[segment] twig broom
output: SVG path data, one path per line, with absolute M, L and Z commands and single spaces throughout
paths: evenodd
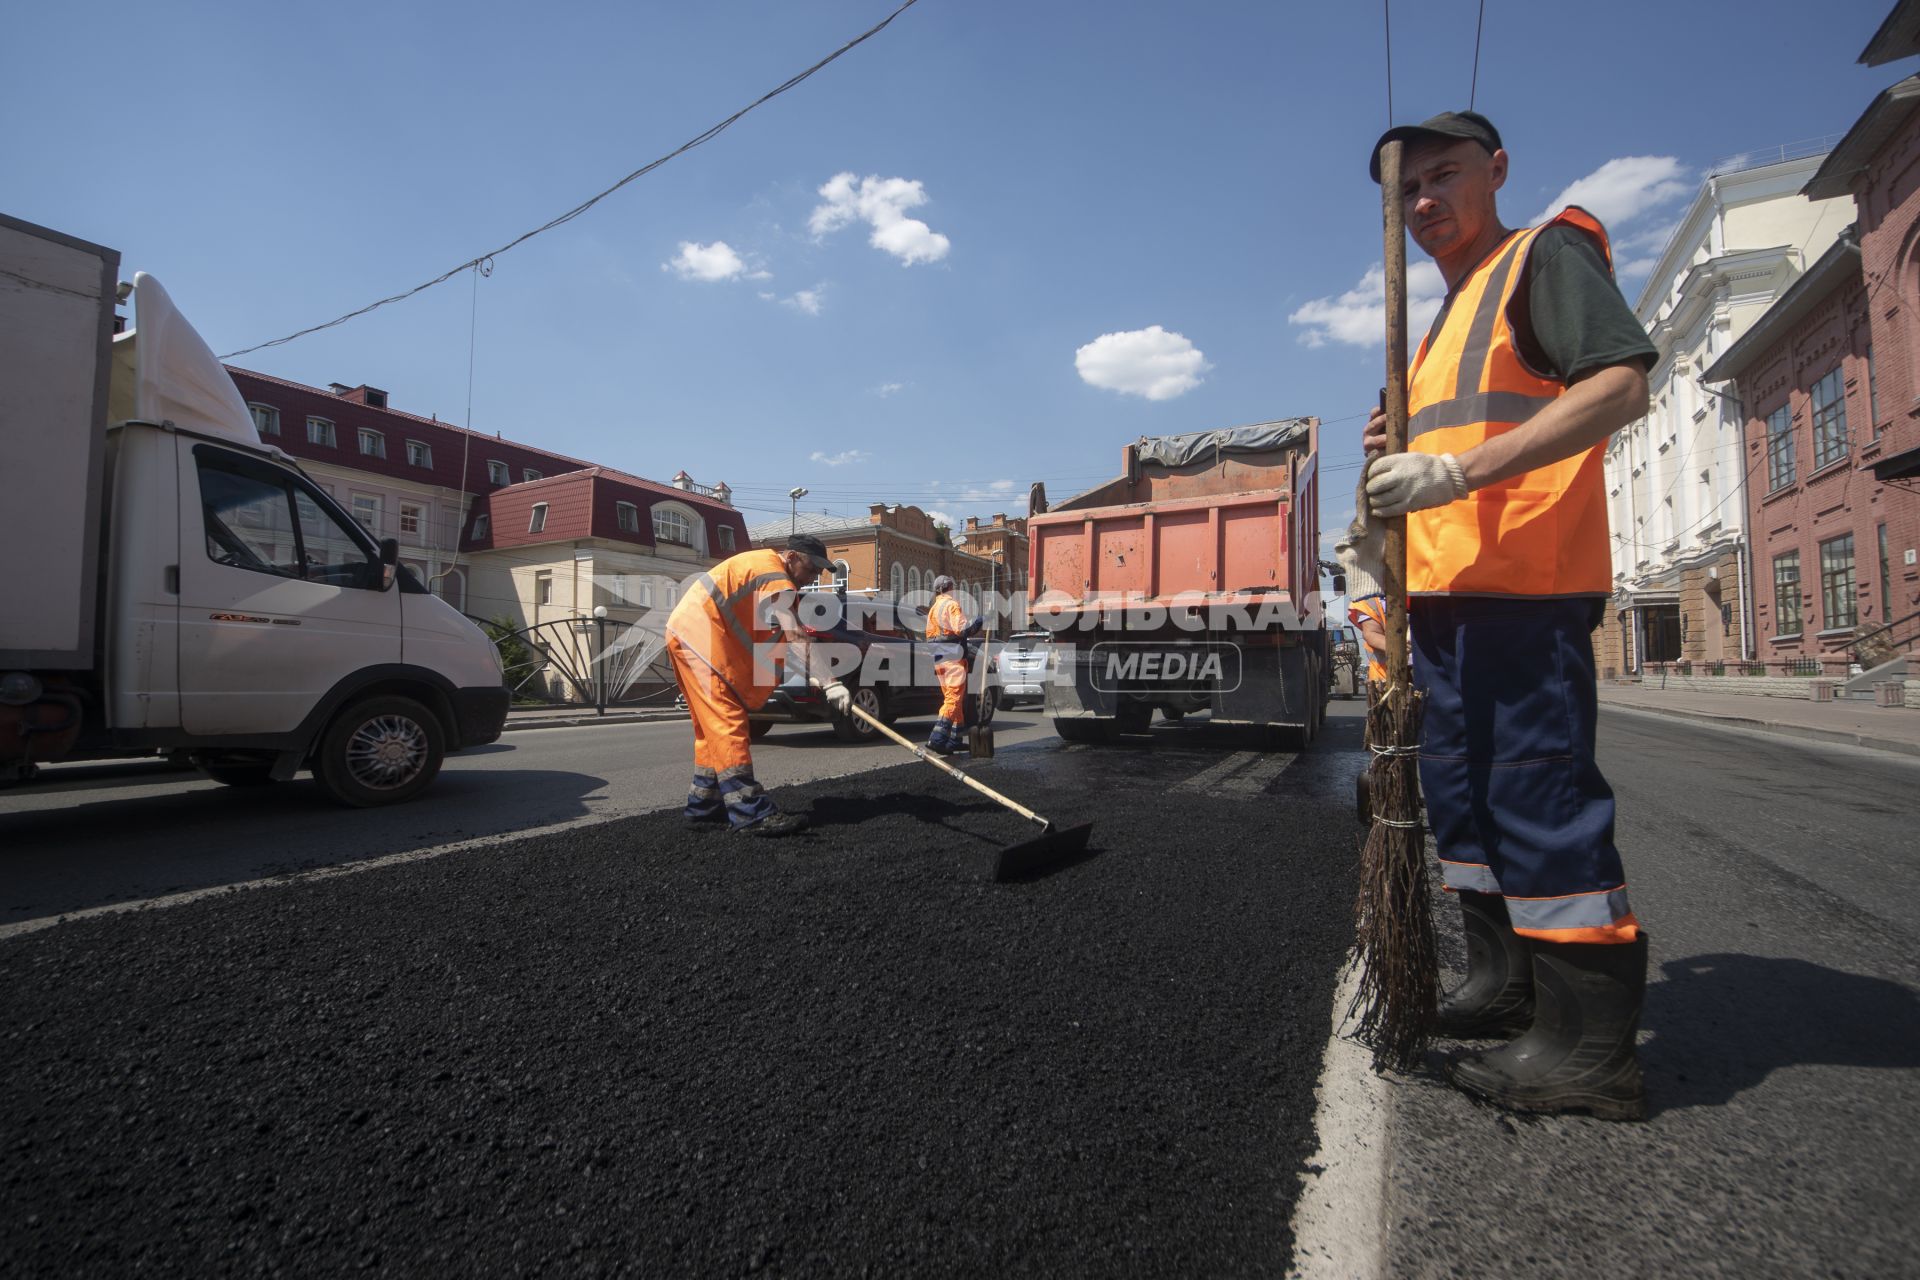
M 1438 966 L 1426 876 L 1417 765 L 1424 696 L 1413 688 L 1408 639 L 1405 517 L 1386 522 L 1383 581 L 1388 660 L 1386 682 L 1370 681 L 1367 726 L 1372 824 L 1361 848 L 1355 946 L 1361 969 L 1352 1011 L 1358 1015 L 1358 1039 L 1372 1050 L 1374 1069 L 1408 1069 L 1417 1062 L 1431 1034 L 1435 1015 Z M 1405 226 L 1400 194 L 1402 142 L 1386 142 L 1379 159 L 1383 202 L 1387 342 L 1385 404 L 1388 453 L 1404 452 L 1407 446 L 1407 322 Z M 1359 502 L 1366 502 L 1363 477 Z

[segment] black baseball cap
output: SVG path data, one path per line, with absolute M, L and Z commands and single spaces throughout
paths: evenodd
M 1377 184 L 1380 180 L 1380 151 L 1388 141 L 1398 140 L 1407 143 L 1436 139 L 1453 141 L 1468 140 L 1478 143 L 1490 154 L 1502 148 L 1499 132 L 1486 117 L 1471 111 L 1458 112 L 1443 112 L 1417 125 L 1397 126 L 1386 131 L 1375 144 L 1370 160 L 1370 176 Z
M 825 546 L 817 537 L 807 534 L 796 534 L 790 537 L 786 545 L 786 550 L 804 555 L 817 568 L 824 571 L 833 569 L 833 563 L 828 556 Z

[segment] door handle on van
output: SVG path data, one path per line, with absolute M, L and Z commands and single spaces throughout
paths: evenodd
M 180 591 L 180 574 L 178 564 L 165 566 L 163 582 L 165 591 L 170 594 L 178 595 Z
M 379 546 L 379 562 L 382 566 L 381 577 L 381 588 L 383 592 L 392 589 L 397 577 L 397 564 L 399 557 L 399 544 L 396 538 L 381 539 Z

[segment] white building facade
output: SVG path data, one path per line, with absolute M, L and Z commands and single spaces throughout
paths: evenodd
M 1702 386 L 1699 375 L 1775 302 L 1850 224 L 1854 212 L 1846 199 L 1811 201 L 1799 193 L 1827 154 L 1822 147 L 1805 156 L 1756 162 L 1749 158 L 1717 165 L 1695 196 L 1649 276 L 1635 308 L 1659 356 L 1649 374 L 1650 406 L 1646 417 L 1615 434 L 1606 447 L 1604 466 L 1610 508 L 1614 589 L 1607 616 L 1595 638 L 1596 659 L 1603 672 L 1638 672 L 1649 663 L 1689 660 L 1710 666 L 1751 657 L 1753 646 L 1745 493 L 1750 461 L 1742 448 L 1742 407 Z

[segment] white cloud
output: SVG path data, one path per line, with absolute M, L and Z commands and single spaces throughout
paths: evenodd
M 904 384 L 897 382 L 887 382 L 872 388 L 872 394 L 879 398 L 887 398 L 904 390 Z
M 825 202 L 813 209 L 808 226 L 815 236 L 823 236 L 856 220 L 864 220 L 872 229 L 868 243 L 898 258 L 903 265 L 941 261 L 951 249 L 948 237 L 933 231 L 925 222 L 906 216 L 906 210 L 918 207 L 929 200 L 919 180 L 870 176 L 858 179 L 850 172 L 841 172 L 817 190 Z
M 683 279 L 704 282 L 717 282 L 739 278 L 746 274 L 746 264 L 735 250 L 722 240 L 706 245 L 690 242 L 680 242 L 679 251 L 674 258 L 662 264 L 662 271 L 671 271 Z M 764 271 L 747 278 L 759 279 L 768 278 Z
M 1172 399 L 1194 388 L 1212 367 L 1198 348 L 1182 335 L 1154 325 L 1146 329 L 1103 334 L 1075 351 L 1075 366 L 1082 379 L 1089 385 L 1158 401 Z
M 800 290 L 789 296 L 783 298 L 772 292 L 762 291 L 757 295 L 762 301 L 773 302 L 810 316 L 819 316 L 823 310 L 824 289 L 823 285 L 810 290 Z
M 1617 225 L 1625 225 L 1651 210 L 1690 194 L 1694 188 L 1687 169 L 1674 157 L 1639 156 L 1614 158 L 1568 186 L 1527 224 L 1536 226 L 1570 204 L 1577 204 L 1592 213 L 1611 230 Z
M 1383 263 L 1370 266 L 1356 286 L 1341 295 L 1310 300 L 1288 316 L 1289 323 L 1304 327 L 1297 341 L 1313 349 L 1335 342 L 1364 347 L 1385 345 L 1385 279 Z M 1444 299 L 1445 285 L 1436 265 L 1430 261 L 1416 261 L 1407 267 L 1409 344 L 1426 331 Z
M 951 530 L 959 530 L 964 527 L 963 522 L 955 520 L 951 515 L 944 511 L 936 510 L 927 510 L 926 513 L 935 525 L 944 525 Z
M 815 451 L 810 456 L 810 461 L 832 467 L 863 462 L 871 457 L 870 453 L 856 449 L 852 449 L 829 455 L 822 451 Z

